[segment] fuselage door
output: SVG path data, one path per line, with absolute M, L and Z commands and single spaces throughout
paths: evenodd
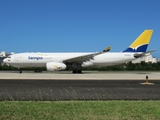
M 15 66 L 19 67 L 23 67 L 22 57 L 18 55 L 16 55 L 13 57 L 13 61 L 12 61 L 14 65 Z
M 15 61 L 19 61 L 19 56 L 17 55 L 15 55 L 14 58 Z

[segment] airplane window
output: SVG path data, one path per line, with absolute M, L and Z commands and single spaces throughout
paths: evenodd
M 11 56 L 8 56 L 8 58 L 11 58 Z

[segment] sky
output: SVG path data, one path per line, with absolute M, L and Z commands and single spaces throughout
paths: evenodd
M 156 49 L 156 52 L 152 53 L 153 57 L 160 58 L 160 6 L 160 0 L 0 0 L 0 51 L 5 51 L 8 53 L 13 52 L 17 53 L 26 52 L 96 52 L 101 51 L 107 47 L 112 45 L 111 52 L 117 52 L 125 50 L 145 29 L 150 29 L 154 30 L 150 43 L 148 47 L 148 50 Z

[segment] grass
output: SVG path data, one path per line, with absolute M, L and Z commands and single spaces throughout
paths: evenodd
M 33 101 L 26 101 L 28 102 L 20 101 L 2 101 L 4 102 L 0 102 L 0 120 L 52 120 L 156 120 L 160 119 L 160 101 L 57 101 L 47 102 L 37 101 L 39 102 Z

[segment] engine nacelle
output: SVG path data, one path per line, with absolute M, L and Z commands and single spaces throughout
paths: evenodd
M 66 65 L 64 63 L 56 62 L 48 62 L 46 65 L 47 70 L 50 71 L 56 71 L 65 70 L 66 69 Z

